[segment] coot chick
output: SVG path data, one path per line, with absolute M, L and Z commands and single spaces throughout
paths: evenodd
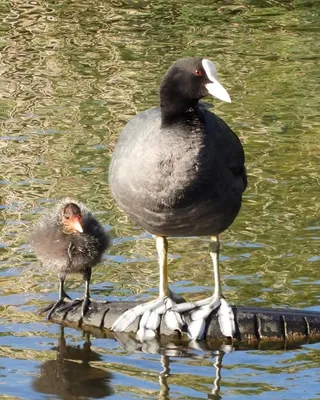
M 30 242 L 33 249 L 37 256 L 45 266 L 57 270 L 60 282 L 59 293 L 59 299 L 51 308 L 47 316 L 48 320 L 53 313 L 59 306 L 63 304 L 65 298 L 71 299 L 64 290 L 64 284 L 67 274 L 72 273 L 78 273 L 82 274 L 85 281 L 85 294 L 82 306 L 82 317 L 87 312 L 90 304 L 90 296 L 89 287 L 91 275 L 91 269 L 100 262 L 103 254 L 109 245 L 109 239 L 101 225 L 83 204 L 67 198 L 61 201 L 55 208 L 42 215 L 35 225 L 30 236 Z
M 215 66 L 210 60 L 194 57 L 188 57 L 176 61 L 169 69 L 164 77 L 160 89 L 160 107 L 146 110 L 133 117 L 124 128 L 114 152 L 109 172 L 109 180 L 114 198 L 120 207 L 137 223 L 155 236 L 160 266 L 160 286 L 158 299 L 136 307 L 127 311 L 117 319 L 112 328 L 116 331 L 122 331 L 137 318 L 141 316 L 138 334 L 142 339 L 153 337 L 163 314 L 166 324 L 172 329 L 180 329 L 184 323 L 183 314 L 186 310 L 192 310 L 192 322 L 188 327 L 188 333 L 192 339 L 201 339 L 204 335 L 206 318 L 215 309 L 219 316 L 221 331 L 227 336 L 233 336 L 235 329 L 232 309 L 227 304 L 222 294 L 219 271 L 219 235 L 231 225 L 240 210 L 243 193 L 247 184 L 244 153 L 240 140 L 224 121 L 204 106 L 199 100 L 209 94 L 223 101 L 231 102 L 229 95 L 219 82 Z M 167 265 L 167 236 L 179 237 L 208 235 L 212 237 L 210 252 L 213 262 L 215 289 L 212 297 L 196 302 L 176 305 L 168 288 Z

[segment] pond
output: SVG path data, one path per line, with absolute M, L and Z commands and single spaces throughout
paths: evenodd
M 232 97 L 232 104 L 214 101 L 215 112 L 226 121 L 239 136 L 245 148 L 249 181 L 241 212 L 231 227 L 222 235 L 221 266 L 224 293 L 231 304 L 295 308 L 320 311 L 319 249 L 320 229 L 319 172 L 320 88 L 320 4 L 318 0 L 184 0 L 165 1 L 161 0 L 63 1 L 14 0 L 0 3 L 1 24 L 0 193 L 0 346 L 1 358 L 0 397 L 4 399 L 81 399 L 98 398 L 131 399 L 192 399 L 203 398 L 237 400 L 250 398 L 273 399 L 320 399 L 320 344 L 305 344 L 298 346 L 223 348 L 211 349 L 201 344 L 183 348 L 170 343 L 164 349 L 147 346 L 126 346 L 112 337 L 104 338 L 48 322 L 36 312 L 59 294 L 57 276 L 41 266 L 27 244 L 28 230 L 40 213 L 65 196 L 76 197 L 93 209 L 112 237 L 113 245 L 93 273 L 91 289 L 93 298 L 113 300 L 136 300 L 156 297 L 158 289 L 158 266 L 154 239 L 120 211 L 111 196 L 108 184 L 108 169 L 114 146 L 125 123 L 139 111 L 158 104 L 158 88 L 165 70 L 178 58 L 188 55 L 207 57 L 216 63 L 220 79 Z M 171 289 L 191 300 L 203 298 L 212 291 L 212 268 L 208 250 L 209 238 L 170 238 L 169 274 Z M 83 296 L 83 284 L 78 276 L 67 280 L 68 293 L 73 297 Z

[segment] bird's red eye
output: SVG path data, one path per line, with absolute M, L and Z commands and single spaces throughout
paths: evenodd
M 194 73 L 194 75 L 198 76 L 202 76 L 202 74 L 201 70 L 195 70 Z

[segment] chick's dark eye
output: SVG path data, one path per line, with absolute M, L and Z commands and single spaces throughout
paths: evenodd
M 195 70 L 194 73 L 194 75 L 198 76 L 202 76 L 202 74 L 201 70 Z

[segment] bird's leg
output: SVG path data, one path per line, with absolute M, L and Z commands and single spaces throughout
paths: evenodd
M 91 275 L 91 268 L 87 268 L 84 270 L 83 277 L 85 281 L 85 293 L 84 300 L 82 306 L 82 316 L 83 318 L 89 308 L 90 302 L 91 304 L 89 285 L 90 285 Z
M 159 263 L 159 271 L 160 275 L 159 280 L 159 295 L 158 299 L 139 305 L 127 311 L 118 318 L 112 326 L 112 330 L 119 332 L 124 332 L 137 318 L 141 317 L 139 323 L 139 327 L 137 335 L 140 340 L 147 340 L 155 337 L 156 331 L 160 325 L 162 314 L 168 328 L 174 330 L 180 330 L 185 323 L 178 312 L 171 310 L 177 304 L 172 300 L 168 285 L 168 269 L 167 265 L 168 243 L 166 237 L 158 236 L 156 239 L 156 245 L 158 253 Z
M 159 298 L 163 299 L 167 297 L 171 299 L 176 303 L 181 303 L 186 301 L 180 296 L 171 291 L 168 285 L 168 263 L 167 259 L 168 253 L 168 242 L 166 237 L 156 237 L 156 245 L 158 254 L 159 264 Z
M 192 321 L 188 326 L 188 333 L 191 339 L 199 340 L 203 338 L 205 333 L 206 319 L 212 312 L 217 310 L 218 319 L 221 331 L 226 337 L 232 337 L 235 332 L 234 315 L 232 310 L 224 298 L 222 294 L 219 264 L 219 258 L 220 244 L 218 235 L 211 237 L 211 242 L 209 246 L 209 252 L 213 262 L 214 288 L 214 294 L 209 298 L 195 302 L 185 303 L 179 305 L 174 309 L 180 312 L 187 311 L 191 311 L 191 317 Z
M 64 284 L 66 275 L 64 274 L 60 275 L 59 276 L 59 300 L 67 298 L 70 300 L 71 300 L 70 296 L 65 292 L 64 288 Z
M 85 290 L 84 299 L 78 298 L 61 307 L 60 311 L 69 311 L 73 309 L 81 303 L 82 303 L 81 312 L 81 317 L 84 317 L 88 310 L 91 303 L 90 292 L 89 288 L 90 284 L 91 276 L 91 268 L 85 268 L 83 272 L 83 278 L 85 282 Z
M 64 284 L 66 276 L 66 274 L 64 273 L 60 273 L 59 276 L 59 297 L 58 301 L 42 310 L 43 312 L 45 311 L 49 311 L 49 313 L 47 315 L 47 319 L 49 320 L 56 309 L 61 306 L 64 302 L 64 299 L 67 298 L 71 300 L 71 299 L 65 291 L 64 288 Z
M 211 238 L 211 242 L 209 246 L 209 252 L 212 259 L 213 264 L 214 286 L 214 290 L 213 297 L 215 298 L 219 298 L 219 299 L 224 296 L 222 296 L 221 281 L 220 277 L 219 260 L 220 244 L 218 236 L 214 236 Z
M 232 308 L 228 304 L 225 299 L 222 293 L 220 273 L 219 264 L 219 258 L 220 244 L 218 235 L 211 238 L 212 241 L 209 250 L 213 263 L 213 269 L 215 285 L 214 293 L 212 299 L 210 306 L 216 309 L 215 304 L 219 302 L 217 314 L 221 331 L 224 335 L 229 337 L 233 337 L 235 330 L 234 314 Z
M 159 262 L 159 271 L 160 275 L 159 282 L 159 298 L 163 299 L 163 298 L 167 297 L 169 292 L 168 285 L 168 271 L 167 262 L 168 246 L 168 242 L 166 237 L 159 237 L 159 235 L 156 239 L 156 246 L 158 254 Z

